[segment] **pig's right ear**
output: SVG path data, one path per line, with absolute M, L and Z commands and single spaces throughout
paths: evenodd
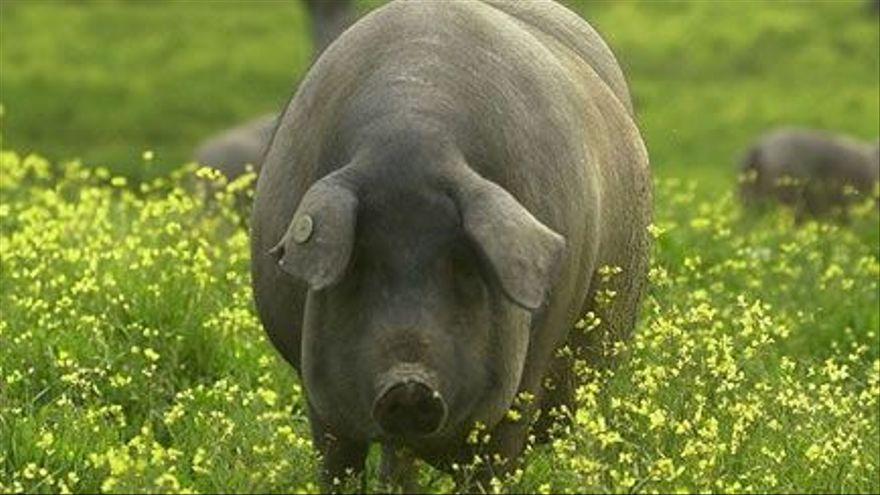
M 328 178 L 317 182 L 307 191 L 294 215 L 286 232 L 279 243 L 268 252 L 275 257 L 281 270 L 307 282 L 313 290 L 321 290 L 338 282 L 346 270 L 352 253 L 358 201 L 353 191 L 337 181 Z
M 544 303 L 556 276 L 565 251 L 566 243 L 564 237 L 550 229 L 536 218 L 506 190 L 474 173 L 468 173 L 457 192 L 459 205 L 461 209 L 464 230 L 476 244 L 489 263 L 505 294 L 515 303 L 528 310 L 536 310 Z

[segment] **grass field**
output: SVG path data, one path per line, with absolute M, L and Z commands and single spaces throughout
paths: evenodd
M 211 209 L 181 188 L 188 172 L 181 168 L 197 141 L 219 130 L 284 104 L 309 64 L 308 20 L 298 3 L 64 1 L 0 1 L 0 102 L 3 106 L 0 169 L 0 492 L 316 491 L 315 466 L 300 386 L 266 341 L 253 311 L 249 284 L 247 239 L 231 197 L 248 179 L 230 185 Z M 759 215 L 741 210 L 735 198 L 735 163 L 740 152 L 759 132 L 777 125 L 806 125 L 876 139 L 880 130 L 880 24 L 859 2 L 624 2 L 573 3 L 604 34 L 627 72 L 656 177 L 656 241 L 650 289 L 635 338 L 622 349 L 621 366 L 578 390 L 580 410 L 552 444 L 529 448 L 523 469 L 496 484 L 501 492 L 880 492 L 880 217 L 870 202 L 856 208 L 848 225 L 812 221 L 798 227 L 786 209 Z M 452 490 L 451 478 L 424 466 L 419 479 L 429 492 Z

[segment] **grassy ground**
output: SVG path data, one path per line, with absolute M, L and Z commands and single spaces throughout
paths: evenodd
M 232 208 L 206 208 L 178 187 L 181 175 L 168 175 L 187 159 L 196 141 L 220 129 L 282 105 L 308 66 L 307 20 L 298 4 L 215 2 L 4 2 L 0 3 L 0 91 L 3 149 L 0 179 L 0 491 L 315 491 L 314 464 L 299 386 L 265 341 L 250 302 L 246 235 Z M 649 295 L 637 333 L 620 368 L 580 391 L 581 412 L 552 445 L 530 449 L 523 470 L 498 483 L 502 491 L 740 491 L 879 492 L 880 482 L 880 217 L 870 205 L 856 210 L 850 225 L 811 223 L 795 229 L 790 211 L 758 216 L 741 211 L 733 197 L 735 157 L 753 136 L 770 126 L 796 124 L 824 127 L 874 139 L 880 131 L 880 28 L 859 2 L 795 3 L 692 2 L 574 4 L 603 32 L 627 71 L 657 177 L 657 241 Z M 431 492 L 451 489 L 450 478 L 423 467 L 420 479 Z M 78 156 L 88 165 L 56 165 Z M 50 158 L 24 157 L 33 150 Z
M 308 20 L 298 2 L 212 2 L 209 9 L 203 2 L 64 2 L 3 0 L 0 36 L 0 87 L 6 112 L 3 136 L 8 146 L 23 152 L 35 150 L 52 159 L 80 158 L 132 177 L 149 176 L 140 159 L 143 149 L 156 150 L 156 173 L 170 170 L 189 158 L 196 141 L 263 112 L 281 108 L 308 67 L 311 44 L 307 34 Z M 625 2 L 572 2 L 607 38 L 627 71 L 656 172 L 664 176 L 694 176 L 725 190 L 735 155 L 758 133 L 771 125 L 796 124 L 830 128 L 869 138 L 878 136 L 878 75 L 880 63 L 877 17 L 867 14 L 861 2 Z M 362 2 L 362 10 L 381 2 Z

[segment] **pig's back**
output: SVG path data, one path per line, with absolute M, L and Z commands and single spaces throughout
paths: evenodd
M 555 52 L 578 58 L 592 68 L 609 87 L 631 115 L 633 111 L 629 90 L 625 77 L 614 54 L 596 30 L 576 14 L 554 1 L 536 1 L 514 2 L 503 0 L 482 0 L 486 3 L 518 20 L 522 26 L 545 44 L 552 46 Z

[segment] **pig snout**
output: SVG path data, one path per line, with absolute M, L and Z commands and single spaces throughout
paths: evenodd
M 434 383 L 426 373 L 412 372 L 415 370 L 393 370 L 384 376 L 372 409 L 372 417 L 386 435 L 408 437 L 429 435 L 438 431 L 444 426 L 448 413 L 446 402 Z

